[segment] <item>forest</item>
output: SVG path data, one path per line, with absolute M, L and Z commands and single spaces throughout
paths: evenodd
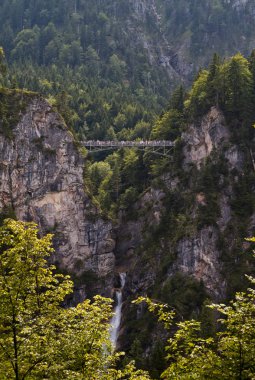
M 47 267 L 46 257 L 52 252 L 50 235 L 38 239 L 36 225 L 7 219 L 2 223 L 1 232 L 0 282 L 2 291 L 0 296 L 1 308 L 0 322 L 1 330 L 1 362 L 0 371 L 2 379 L 54 379 L 60 377 L 70 379 L 141 379 L 158 378 L 159 372 L 154 373 L 150 363 L 151 376 L 142 369 L 136 369 L 132 359 L 142 362 L 139 345 L 133 345 L 126 359 L 112 350 L 109 340 L 109 320 L 112 314 L 111 301 L 97 296 L 92 303 L 89 299 L 74 308 L 63 308 L 66 296 L 72 292 L 72 282 L 68 276 L 57 273 L 54 266 Z M 147 303 L 149 312 L 155 315 L 166 330 L 166 351 L 160 357 L 163 379 L 206 379 L 250 379 L 254 373 L 254 302 L 253 277 L 248 275 L 247 280 L 251 287 L 235 295 L 235 299 L 227 305 L 209 303 L 203 306 L 203 318 L 182 320 L 174 307 L 142 297 L 132 301 L 136 304 Z M 240 53 L 224 61 L 215 54 L 208 69 L 200 71 L 190 90 L 186 91 L 181 85 L 174 92 L 167 109 L 158 119 L 148 134 L 148 138 L 178 140 L 188 124 L 198 120 L 212 107 L 218 107 L 223 111 L 231 130 L 233 141 L 241 141 L 248 146 L 252 143 L 254 118 L 254 51 L 247 60 Z M 133 219 L 132 207 L 150 181 L 158 186 L 161 175 L 172 164 L 161 158 L 152 160 L 149 152 L 143 154 L 135 149 L 127 149 L 108 155 L 106 159 L 87 163 L 86 175 L 92 196 L 107 218 L 116 219 L 118 208 L 128 209 Z M 243 196 L 234 206 L 237 213 L 242 212 L 239 216 L 246 220 L 254 208 L 254 196 L 245 199 L 245 181 L 237 191 Z M 213 223 L 215 204 L 212 200 L 212 210 L 199 215 L 200 226 Z M 175 206 L 179 216 L 180 202 L 169 193 L 167 200 L 171 206 L 171 217 L 175 219 Z M 6 83 L 8 71 L 3 49 L 1 51 L 1 64 L 2 82 Z M 206 190 L 210 193 L 210 176 L 216 174 L 213 166 L 207 174 Z M 157 234 L 166 234 L 163 218 Z M 6 105 L 2 102 L 0 114 L 5 115 Z M 175 166 L 171 166 L 171 170 L 179 170 L 179 160 Z M 157 244 L 155 232 L 151 239 Z M 230 295 L 234 297 L 235 284 Z M 174 152 L 178 156 L 178 143 Z M 157 298 L 166 298 L 163 293 Z
M 60 2 L 56 0 L 3 0 L 0 12 L 0 136 L 12 143 L 14 130 L 31 99 L 42 95 L 61 116 L 72 135 L 76 147 L 84 161 L 83 173 L 84 187 L 89 201 L 97 211 L 90 215 L 91 220 L 99 218 L 113 226 L 114 231 L 127 230 L 127 236 L 116 236 L 117 241 L 130 239 L 128 227 L 133 224 L 142 236 L 138 248 L 132 245 L 130 257 L 125 258 L 134 273 L 125 295 L 125 312 L 118 351 L 110 343 L 109 332 L 114 306 L 112 299 L 99 296 L 89 297 L 77 305 L 67 304 L 81 279 L 48 262 L 54 251 L 52 243 L 57 232 L 57 224 L 43 237 L 37 224 L 17 221 L 12 199 L 0 212 L 0 378 L 4 380 L 70 379 L 85 380 L 121 380 L 178 379 L 247 380 L 255 377 L 255 308 L 253 239 L 253 222 L 255 207 L 254 129 L 255 125 L 255 60 L 253 20 L 254 1 L 195 0 L 148 1 L 146 6 L 141 2 L 118 0 L 65 0 Z M 208 237 L 208 246 L 214 236 L 225 294 L 223 300 L 215 301 L 204 282 L 176 267 L 181 243 L 186 240 L 191 247 L 203 236 Z M 185 137 L 200 131 L 213 109 L 222 121 L 219 128 L 226 129 L 227 140 L 214 147 L 200 166 L 186 160 L 192 147 L 186 147 Z M 92 155 L 79 143 L 84 140 L 169 140 L 175 144 L 170 156 L 156 155 L 149 149 L 126 148 Z M 229 217 L 223 229 L 220 225 L 221 211 L 227 209 L 224 203 L 228 203 Z M 84 281 L 96 281 L 96 276 L 87 271 Z M 152 283 L 145 276 L 153 270 Z M 53 157 L 55 152 L 48 148 L 47 155 Z M 38 151 L 44 143 L 38 139 Z M 0 170 L 7 164 L 1 161 Z M 4 175 L 0 187 L 4 186 Z
M 61 7 L 58 0 L 50 1 L 3 0 L 0 13 L 0 44 L 4 49 L 10 66 L 9 81 L 14 86 L 40 92 L 53 104 L 59 107 L 69 125 L 73 127 L 82 137 L 100 139 L 112 137 L 123 139 L 133 139 L 146 136 L 146 129 L 151 127 L 156 117 L 167 105 L 167 101 L 174 87 L 182 82 L 190 85 L 199 67 L 207 65 L 215 51 L 222 55 L 230 55 L 239 50 L 247 56 L 252 49 L 253 32 L 251 18 L 254 3 L 250 1 L 243 7 L 222 0 L 206 1 L 198 0 L 193 3 L 188 0 L 176 1 L 158 1 L 155 9 L 150 4 L 144 9 L 132 1 L 100 0 L 81 0 L 61 1 Z M 165 59 L 169 60 L 169 65 L 163 63 Z M 184 51 L 177 50 L 184 45 Z

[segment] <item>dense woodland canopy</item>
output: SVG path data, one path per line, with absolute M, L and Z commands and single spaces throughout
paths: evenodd
M 0 12 L 0 45 L 4 48 L 10 67 L 10 82 L 12 86 L 18 86 L 43 93 L 54 104 L 58 106 L 69 124 L 84 137 L 100 139 L 113 137 L 129 139 L 147 136 L 146 131 L 162 108 L 166 106 L 169 95 L 177 81 L 191 79 L 199 65 L 207 64 L 213 53 L 228 54 L 240 49 L 248 56 L 254 31 L 251 16 L 254 6 L 251 0 L 242 5 L 235 1 L 215 0 L 198 0 L 194 1 L 186 0 L 156 1 L 155 7 L 148 2 L 146 7 L 133 1 L 115 0 L 72 0 L 68 1 L 26 0 L 2 0 Z M 174 77 L 168 74 L 161 57 L 161 50 L 170 57 L 170 65 L 175 73 Z M 190 68 L 182 69 L 185 61 Z M 144 48 L 150 42 L 151 46 Z M 190 62 L 195 63 L 193 68 Z
M 111 315 L 110 301 L 100 298 L 71 309 L 62 308 L 65 296 L 71 292 L 72 284 L 69 278 L 55 273 L 55 268 L 46 266 L 45 257 L 51 252 L 49 236 L 38 240 L 36 226 L 7 221 L 1 229 L 0 284 L 0 377 L 4 379 L 89 379 L 149 379 L 148 375 L 135 369 L 133 364 L 123 367 L 130 359 L 136 359 L 138 367 L 149 368 L 153 378 L 178 379 L 249 379 L 254 377 L 254 290 L 238 294 L 230 306 L 218 305 L 207 308 L 208 299 L 202 284 L 184 275 L 178 274 L 166 280 L 166 268 L 173 259 L 167 240 L 173 245 L 184 235 L 207 226 L 215 225 L 220 213 L 219 192 L 231 184 L 233 192 L 231 198 L 232 222 L 220 242 L 228 300 L 249 281 L 242 276 L 253 271 L 251 253 L 240 254 L 249 218 L 255 210 L 255 199 L 250 190 L 254 185 L 254 173 L 251 169 L 250 158 L 255 119 L 255 52 L 250 53 L 250 41 L 253 37 L 252 0 L 242 5 L 238 1 L 208 0 L 187 0 L 157 1 L 160 24 L 156 26 L 148 12 L 142 15 L 144 32 L 156 45 L 160 30 L 168 41 L 172 56 L 171 64 L 182 80 L 184 75 L 179 64 L 181 59 L 198 64 L 211 61 L 207 68 L 199 71 L 191 87 L 184 84 L 177 86 L 169 100 L 175 81 L 167 73 L 161 62 L 149 63 L 147 51 L 128 28 L 130 23 L 135 31 L 139 30 L 141 19 L 134 15 L 135 1 L 68 0 L 2 0 L 0 12 L 0 49 L 1 97 L 0 102 L 1 132 L 11 138 L 11 125 L 17 120 L 12 114 L 12 94 L 5 87 L 33 90 L 43 94 L 60 113 L 79 138 L 98 139 L 165 139 L 175 141 L 172 158 L 156 157 L 148 150 L 126 149 L 110 154 L 96 156 L 95 160 L 87 160 L 84 172 L 87 189 L 104 216 L 116 222 L 120 209 L 127 220 L 139 218 L 139 210 L 134 207 L 135 203 L 149 186 L 162 190 L 166 193 L 160 224 L 147 230 L 147 241 L 141 248 L 146 254 L 146 261 L 153 264 L 155 250 L 164 244 L 165 256 L 160 266 L 152 296 L 172 306 L 177 313 L 176 317 L 162 306 L 146 300 L 150 310 L 155 312 L 170 331 L 166 351 L 162 342 L 158 343 L 152 357 L 144 359 L 143 353 L 147 337 L 143 330 L 152 322 L 147 313 L 130 331 L 130 351 L 120 366 L 116 355 L 106 353 L 105 347 L 109 347 L 107 322 Z M 181 135 L 192 122 L 196 126 L 212 106 L 223 112 L 230 130 L 231 141 L 242 148 L 246 162 L 239 182 L 235 181 L 237 173 L 229 171 L 223 159 L 218 161 L 208 160 L 200 171 L 192 166 L 187 174 L 182 169 L 182 146 Z M 195 219 L 190 216 L 195 194 L 206 191 L 207 207 L 201 206 Z M 177 191 L 167 189 L 164 180 L 169 171 L 180 180 Z M 224 240 L 235 235 L 235 245 L 230 253 L 224 245 Z M 242 51 L 227 60 L 214 53 L 215 50 L 225 56 L 229 51 Z M 11 214 L 13 210 L 3 210 L 0 221 Z M 187 73 L 187 81 L 194 74 L 195 66 Z M 175 54 L 177 46 L 183 47 L 180 57 Z M 224 317 L 220 323 L 215 323 L 220 312 Z M 193 313 L 197 321 L 189 319 Z M 249 278 L 253 287 L 255 279 Z
M 125 1 L 112 2 L 88 1 L 61 1 L 61 8 L 58 1 L 33 1 L 4 2 L 1 8 L 0 17 L 3 27 L 0 31 L 0 43 L 4 47 L 8 60 L 11 64 L 10 75 L 12 83 L 28 89 L 38 91 L 46 95 L 52 103 L 59 107 L 69 125 L 73 126 L 82 136 L 99 139 L 114 137 L 124 128 L 128 129 L 137 125 L 135 135 L 139 136 L 143 135 L 143 130 L 165 103 L 163 96 L 169 93 L 166 86 L 161 86 L 162 80 L 167 82 L 167 78 L 162 71 L 149 65 L 143 52 L 133 44 L 123 27 L 124 20 L 130 14 L 130 10 Z M 154 88 L 164 89 L 161 95 Z M 125 137 L 130 137 L 128 132 Z

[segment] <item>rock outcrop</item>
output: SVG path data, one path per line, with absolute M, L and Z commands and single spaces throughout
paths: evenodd
M 192 276 L 199 281 L 203 280 L 203 281 L 209 294 L 213 295 L 214 298 L 219 299 L 223 299 L 225 295 L 226 285 L 224 278 L 221 275 L 222 266 L 220 260 L 220 253 L 217 246 L 218 236 L 218 230 L 210 226 L 199 231 L 194 237 L 190 238 L 185 237 L 178 242 L 177 249 L 177 258 L 174 264 L 174 270 L 182 272 Z
M 202 120 L 198 125 L 193 124 L 188 127 L 186 132 L 182 136 L 184 144 L 184 155 L 185 157 L 184 164 L 194 163 L 198 169 L 204 163 L 206 158 L 209 157 L 214 148 L 216 150 L 221 148 L 224 143 L 229 140 L 230 136 L 228 128 L 227 128 L 223 114 L 214 106 L 210 111 Z
M 183 144 L 181 169 L 183 174 L 188 178 L 189 184 L 183 187 L 182 180 L 175 172 L 166 173 L 162 179 L 164 185 L 162 189 L 149 189 L 141 198 L 133 208 L 140 211 L 140 216 L 135 220 L 123 220 L 123 224 L 119 228 L 116 254 L 118 263 L 125 263 L 126 259 L 129 265 L 127 283 L 131 295 L 140 292 L 145 293 L 154 287 L 158 274 L 162 269 L 162 263 L 167 257 L 171 257 L 168 267 L 163 270 L 167 273 L 162 278 L 162 282 L 180 272 L 190 275 L 198 281 L 202 281 L 208 294 L 217 301 L 225 298 L 227 287 L 222 260 L 222 249 L 219 242 L 222 238 L 228 246 L 229 253 L 234 245 L 231 234 L 228 236 L 228 228 L 232 228 L 234 223 L 234 216 L 232 206 L 234 195 L 233 187 L 244 174 L 245 156 L 243 149 L 231 141 L 231 133 L 223 115 L 221 111 L 214 107 L 196 124 L 190 124 L 182 135 Z M 215 206 L 210 205 L 211 199 L 208 193 L 209 189 L 197 192 L 197 180 L 206 166 L 209 158 L 214 165 L 219 165 L 219 159 L 223 160 L 228 172 L 228 182 L 224 184 L 226 177 L 217 173 L 219 190 L 216 195 Z M 193 199 L 192 203 L 184 205 L 182 213 L 178 214 L 173 221 L 167 213 L 171 214 L 171 202 L 166 210 L 164 200 L 169 192 L 176 195 L 184 193 L 184 202 L 188 199 Z M 199 221 L 201 211 L 206 213 L 210 207 L 218 210 L 214 216 L 214 220 Z M 154 230 L 160 237 L 154 248 L 149 242 Z M 157 226 L 164 231 L 160 234 L 157 230 Z M 236 173 L 233 177 L 231 173 Z M 248 219 L 247 224 L 251 224 Z
M 115 260 L 113 252 L 115 244 L 111 234 L 112 227 L 110 223 L 103 220 L 98 216 L 98 211 L 87 194 L 84 179 L 84 160 L 82 151 L 74 140 L 72 133 L 68 130 L 59 114 L 55 112 L 46 101 L 34 95 L 20 117 L 20 121 L 12 128 L 12 138 L 0 134 L 0 208 L 4 210 L 11 207 L 19 220 L 37 222 L 42 233 L 50 232 L 54 234 L 55 255 L 50 259 L 61 269 L 73 274 L 77 278 L 83 278 L 85 283 L 87 277 L 100 278 L 94 284 L 90 284 L 91 288 L 96 287 L 99 292 L 109 295 L 111 281 Z M 79 298 L 83 298 L 85 294 L 82 291 Z M 103 280 L 107 281 L 100 290 Z

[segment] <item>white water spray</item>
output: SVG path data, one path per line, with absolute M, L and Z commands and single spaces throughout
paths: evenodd
M 116 347 L 121 319 L 122 299 L 122 291 L 125 285 L 126 277 L 126 273 L 121 273 L 119 274 L 120 278 L 121 287 L 115 291 L 117 302 L 117 304 L 114 310 L 114 315 L 111 320 L 110 325 L 111 325 L 110 330 L 110 339 L 114 348 Z

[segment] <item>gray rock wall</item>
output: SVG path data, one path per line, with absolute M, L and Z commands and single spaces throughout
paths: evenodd
M 79 277 L 90 270 L 101 279 L 112 277 L 115 260 L 113 252 L 115 243 L 111 235 L 112 227 L 110 223 L 102 220 L 98 215 L 98 211 L 92 203 L 86 192 L 83 176 L 84 164 L 84 159 L 79 151 L 72 135 L 68 130 L 60 116 L 42 99 L 35 97 L 21 117 L 20 121 L 13 131 L 13 138 L 9 139 L 0 134 L 0 208 L 12 206 L 18 219 L 26 221 L 35 221 L 39 226 L 42 233 L 49 232 L 54 233 L 54 244 L 56 251 L 51 261 L 56 262 L 59 267 Z

